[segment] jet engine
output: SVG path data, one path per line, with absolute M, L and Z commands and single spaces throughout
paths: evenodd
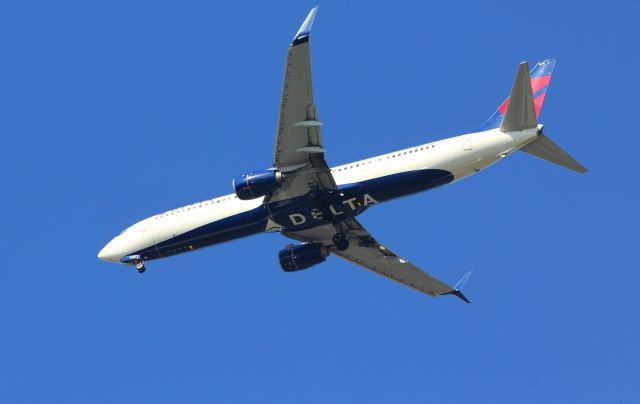
M 276 170 L 265 170 L 263 171 L 253 172 L 236 177 L 233 181 L 234 190 L 239 199 L 244 200 L 249 200 L 264 196 L 278 188 L 282 184 L 283 178 L 282 173 Z
M 328 254 L 327 249 L 322 244 L 314 243 L 306 243 L 299 245 L 290 245 L 279 252 L 279 259 L 282 269 L 286 272 L 292 272 L 302 270 L 325 261 Z

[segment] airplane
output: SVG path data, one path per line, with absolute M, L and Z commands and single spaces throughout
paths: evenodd
M 160 213 L 132 225 L 110 241 L 97 255 L 100 260 L 134 266 L 142 274 L 146 262 L 200 249 L 212 245 L 263 232 L 277 232 L 297 242 L 286 246 L 278 254 L 281 268 L 286 272 L 300 271 L 324 262 L 329 255 L 333 255 L 431 296 L 452 295 L 470 303 L 458 287 L 468 279 L 468 274 L 454 287 L 447 285 L 396 254 L 375 239 L 356 217 L 372 207 L 397 198 L 443 186 L 467 177 L 503 159 L 518 150 L 581 173 L 588 171 L 548 137 L 537 120 L 557 61 L 550 59 L 538 62 L 530 72 L 527 61 L 518 66 L 510 95 L 477 132 L 427 143 L 331 168 L 326 162 L 319 117 L 313 96 L 310 62 L 310 34 L 317 10 L 316 6 L 310 12 L 290 43 L 287 53 L 272 167 L 247 173 L 233 178 L 233 193 Z

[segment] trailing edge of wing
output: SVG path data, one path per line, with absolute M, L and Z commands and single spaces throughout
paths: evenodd
M 426 273 L 419 268 L 407 261 L 403 259 L 387 248 L 369 236 L 365 238 L 351 239 L 349 248 L 343 251 L 335 250 L 330 250 L 331 253 L 371 271 L 426 294 L 434 297 L 440 295 L 452 295 L 457 297 L 467 303 L 471 302 L 457 289 L 451 287 L 439 280 Z
M 321 134 L 321 124 L 314 101 L 310 57 L 309 35 L 317 10 L 316 6 L 310 12 L 297 32 L 287 52 L 275 144 L 274 148 L 273 167 L 288 173 L 286 182 L 269 196 L 269 201 L 274 202 L 298 197 L 307 193 L 312 189 L 336 188 L 335 181 L 324 158 L 324 150 Z
M 444 295 L 453 295 L 468 303 L 470 302 L 458 289 L 468 278 L 469 274 L 465 275 L 455 288 L 448 285 L 426 273 L 411 263 L 405 260 L 375 240 L 369 233 L 356 219 L 348 219 L 341 223 L 342 230 L 347 236 L 349 240 L 349 246 L 346 250 L 340 251 L 333 247 L 332 237 L 335 233 L 335 226 L 331 224 L 294 232 L 283 231 L 282 235 L 299 241 L 321 243 L 329 249 L 330 253 L 354 264 L 433 297 Z
M 301 26 L 296 34 L 293 39 L 292 45 L 296 45 L 307 41 L 312 28 L 313 23 L 318 9 L 318 5 L 311 10 Z

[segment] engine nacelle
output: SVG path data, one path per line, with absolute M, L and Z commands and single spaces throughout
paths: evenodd
M 233 185 L 235 193 L 240 200 L 248 200 L 258 198 L 276 190 L 281 185 L 283 180 L 282 173 L 276 170 L 265 170 L 263 171 L 253 172 L 236 177 L 233 181 Z
M 282 269 L 286 272 L 292 272 L 302 270 L 325 261 L 328 254 L 327 249 L 322 244 L 312 243 L 305 243 L 307 244 L 295 245 L 290 245 L 279 252 L 279 259 Z

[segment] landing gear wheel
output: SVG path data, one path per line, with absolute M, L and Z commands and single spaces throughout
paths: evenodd
M 349 246 L 349 242 L 344 233 L 338 232 L 340 233 L 336 233 L 333 237 L 332 240 L 334 244 L 338 250 L 342 251 L 346 250 Z
M 146 270 L 144 263 L 145 262 L 139 261 L 141 262 L 136 263 L 135 267 L 139 274 L 140 273 L 144 273 Z

